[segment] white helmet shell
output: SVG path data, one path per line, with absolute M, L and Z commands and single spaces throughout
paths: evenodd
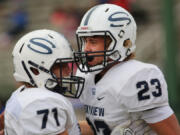
M 64 36 L 54 31 L 50 30 L 42 29 L 44 30 L 36 30 L 29 33 L 22 37 L 16 44 L 12 53 L 13 57 L 14 69 L 14 78 L 19 82 L 26 82 L 34 86 L 37 85 L 37 87 L 44 87 L 46 80 L 53 77 L 48 72 L 55 61 L 59 58 L 72 58 L 72 51 L 70 46 L 68 42 L 64 37 Z M 36 75 L 30 70 L 32 62 L 38 64 L 38 68 L 42 68 L 46 71 L 44 72 L 40 70 L 39 69 L 40 74 Z

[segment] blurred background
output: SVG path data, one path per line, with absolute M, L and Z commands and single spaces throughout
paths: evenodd
M 80 22 L 81 17 L 88 9 L 97 4 L 104 3 L 113 3 L 122 6 L 132 13 L 137 23 L 138 28 L 137 33 L 137 39 L 136 43 L 137 47 L 136 55 L 136 59 L 155 64 L 162 70 L 168 83 L 169 97 L 171 106 L 180 120 L 180 72 L 180 24 L 180 4 L 180 0 L 0 0 L 0 113 L 6 101 L 11 94 L 16 88 L 16 84 L 12 74 L 13 74 L 13 69 L 11 53 L 16 41 L 24 34 L 33 30 L 45 28 L 54 30 L 63 33 L 74 47 L 75 48 L 76 43 L 75 32 Z M 79 119 L 83 118 L 80 112 L 82 107 L 77 100 L 72 100 L 77 113 L 80 114 Z

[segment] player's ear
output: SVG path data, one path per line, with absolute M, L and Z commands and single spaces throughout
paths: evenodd
M 124 40 L 123 46 L 127 48 L 130 48 L 132 45 L 132 43 L 130 39 L 125 39 L 127 40 Z

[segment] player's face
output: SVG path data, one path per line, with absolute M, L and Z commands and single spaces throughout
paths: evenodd
M 85 40 L 85 46 L 84 51 L 87 52 L 103 51 L 104 51 L 105 47 L 104 49 L 104 39 L 105 41 L 104 37 L 100 36 L 95 36 L 91 37 L 86 37 Z M 89 61 L 88 64 L 92 66 L 99 64 L 101 64 L 104 58 L 105 57 L 102 56 L 98 57 L 93 57 L 93 60 Z M 103 53 L 97 53 L 97 55 L 103 55 Z M 89 56 L 92 55 L 96 55 L 96 53 L 92 53 L 94 54 L 89 54 Z
M 70 64 L 66 63 L 62 63 L 64 64 L 57 64 L 53 66 L 52 70 L 53 72 L 56 76 L 56 77 L 60 78 L 60 77 L 62 73 L 62 77 L 69 76 L 70 76 L 71 72 L 71 69 Z

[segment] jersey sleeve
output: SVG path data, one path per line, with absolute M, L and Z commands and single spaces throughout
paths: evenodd
M 164 107 L 160 107 L 145 111 L 143 111 L 141 118 L 142 116 L 142 120 L 143 119 L 148 123 L 156 123 L 168 118 L 169 117 L 174 113 L 170 106 L 162 106 Z
M 49 134 L 47 135 L 56 134 L 63 132 L 65 129 L 67 118 L 67 113 L 65 109 L 60 106 L 56 103 L 53 103 L 56 101 L 50 101 L 53 99 L 48 99 L 50 100 L 38 101 L 32 103 L 23 109 L 20 118 L 20 124 L 24 130 L 24 134 L 28 133 L 28 135 L 33 135 L 35 134 L 40 135 L 44 135 Z M 61 104 L 60 101 L 59 104 Z
M 142 111 L 150 109 L 157 107 L 168 105 L 168 96 L 167 85 L 163 75 L 161 71 L 156 66 L 152 66 L 154 67 L 143 68 L 137 72 L 132 75 L 125 84 L 120 92 L 119 97 L 120 102 L 124 105 L 128 112 L 133 112 Z

